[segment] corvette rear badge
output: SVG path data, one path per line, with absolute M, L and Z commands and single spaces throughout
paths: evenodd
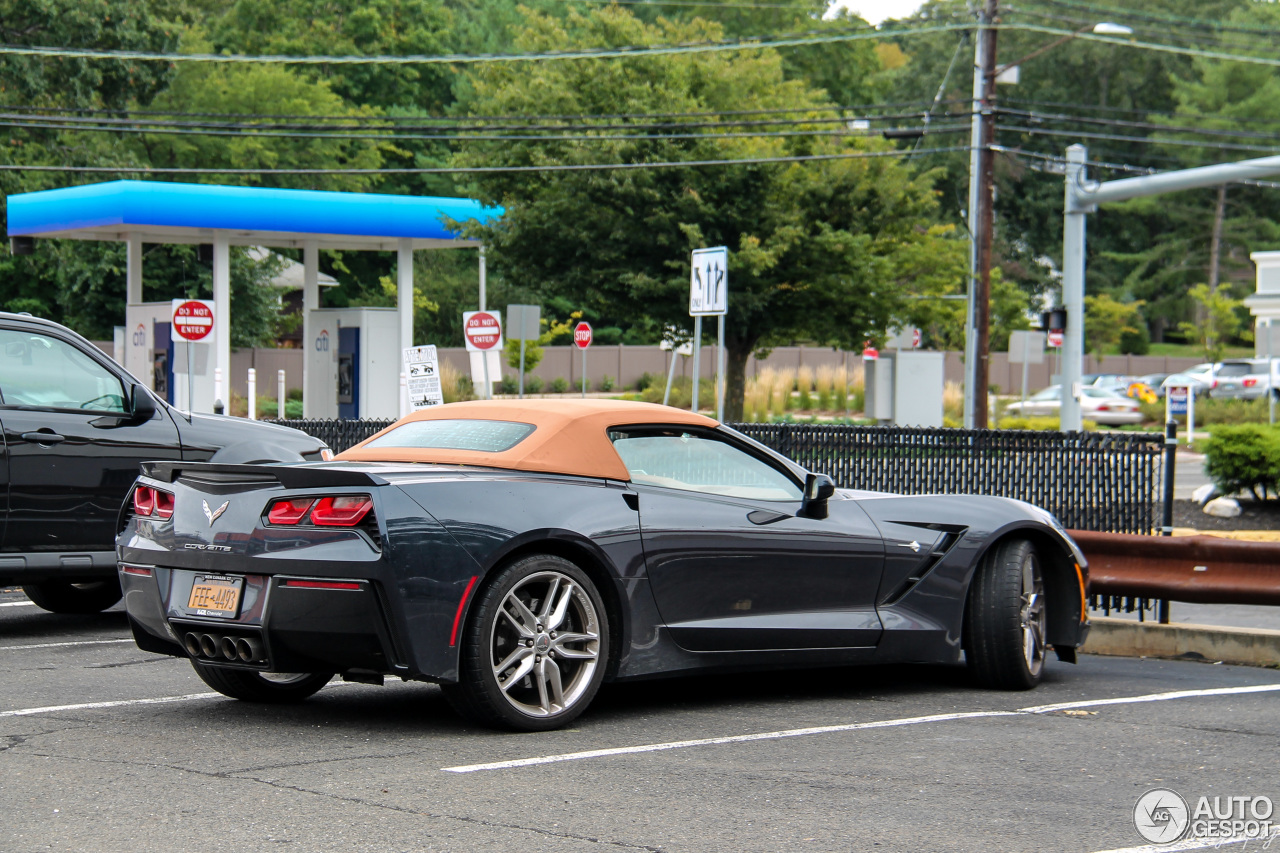
M 207 501 L 202 501 L 202 506 L 204 513 L 208 519 L 210 526 L 226 511 L 229 505 L 229 501 L 225 502 L 215 510 L 212 511 Z

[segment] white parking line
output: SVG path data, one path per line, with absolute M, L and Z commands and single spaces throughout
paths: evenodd
M 1273 842 L 1280 837 L 1279 833 L 1267 837 L 1257 838 L 1205 839 L 1193 839 L 1165 844 L 1157 844 L 1097 851 L 1095 853 L 1176 853 L 1176 851 L 1189 851 L 1220 848 L 1240 844 L 1248 845 L 1251 840 L 1261 845 L 1256 849 L 1263 850 L 1268 850 Z
M 75 704 L 0 711 L 0 718 L 26 716 L 71 711 L 88 710 L 126 706 L 171 703 L 212 698 L 222 698 L 222 694 L 214 692 L 144 699 L 123 700 Z
M 24 650 L 80 646 L 133 643 L 135 642 L 133 638 L 115 639 L 84 641 L 75 641 L 51 643 L 5 646 L 0 646 L 0 651 Z
M 0 607 L 34 606 L 34 602 L 28 601 L 17 601 L 13 602 L 0 602 Z
M 1280 691 L 1280 683 L 1239 687 L 1184 691 L 1026 707 L 1013 711 L 999 710 L 943 714 L 860 723 L 814 727 L 769 732 L 591 750 L 579 752 L 441 768 L 444 772 L 463 773 L 514 768 L 628 754 L 662 751 L 700 746 L 780 739 L 830 733 L 905 726 L 956 720 L 1045 714 L 1054 711 L 1106 705 L 1131 704 L 1199 697 L 1243 694 Z

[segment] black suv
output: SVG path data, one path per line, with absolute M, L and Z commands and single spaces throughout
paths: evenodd
M 59 324 L 29 316 L 0 312 L 0 540 L 0 586 L 19 584 L 34 604 L 57 613 L 89 613 L 103 610 L 120 600 L 114 545 L 120 510 L 143 460 L 215 461 L 233 463 L 320 460 L 332 455 L 321 441 L 294 429 L 231 417 L 184 413 L 165 404 L 87 340 Z

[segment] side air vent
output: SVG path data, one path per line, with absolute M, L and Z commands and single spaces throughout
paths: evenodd
M 932 571 L 935 566 L 940 562 L 960 539 L 962 534 L 958 531 L 946 531 L 933 547 L 927 556 L 912 573 L 897 586 L 885 599 L 881 601 L 881 605 L 891 605 L 898 602 Z

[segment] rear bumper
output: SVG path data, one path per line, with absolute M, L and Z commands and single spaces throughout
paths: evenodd
M 46 552 L 26 553 L 0 552 L 0 585 L 21 585 L 54 580 L 69 582 L 88 582 L 105 580 L 114 577 L 116 570 L 116 555 L 114 551 L 99 552 Z
M 240 609 L 235 619 L 201 616 L 186 607 L 195 576 L 208 573 L 122 563 L 119 574 L 127 612 L 138 644 L 144 650 L 181 657 L 191 657 L 205 663 L 261 671 L 286 672 L 368 672 L 386 674 L 409 674 L 404 652 L 393 639 L 377 584 L 356 578 L 337 586 L 332 578 L 315 579 L 286 575 L 245 575 Z M 324 582 L 324 587 L 305 586 L 312 581 Z

